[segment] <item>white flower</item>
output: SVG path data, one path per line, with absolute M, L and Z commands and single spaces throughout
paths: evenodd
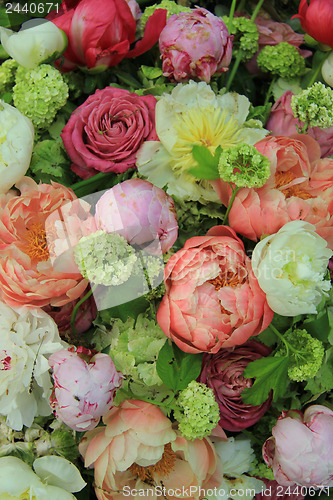
M 333 253 L 327 246 L 327 242 L 317 234 L 313 225 L 299 220 L 285 224 L 277 233 L 265 238 L 255 246 L 252 256 L 252 265 L 253 271 L 258 280 L 259 285 L 267 295 L 267 302 L 273 311 L 283 316 L 295 316 L 299 314 L 313 314 L 317 312 L 316 307 L 320 302 L 323 295 L 330 289 L 331 283 L 323 278 L 327 270 L 328 262 Z
M 34 128 L 30 120 L 22 114 L 14 107 L 0 100 L 0 194 L 4 194 L 17 182 L 24 176 L 29 167 L 33 147 L 34 135 Z
M 157 103 L 155 115 L 156 123 L 156 131 L 160 141 L 146 141 L 140 148 L 137 158 L 137 164 L 140 174 L 146 176 L 150 182 L 161 188 L 168 184 L 167 193 L 183 199 L 206 201 L 219 201 L 218 197 L 208 181 L 199 181 L 187 171 L 196 164 L 192 156 L 193 145 L 204 145 L 214 154 L 216 147 L 228 148 L 241 143 L 246 143 L 252 145 L 267 135 L 267 130 L 260 128 L 252 128 L 253 123 L 246 123 L 250 102 L 245 96 L 234 93 L 226 93 L 222 95 L 216 95 L 207 83 L 191 81 L 187 84 L 178 84 L 173 90 L 171 94 L 164 94 Z
M 10 456 L 0 458 L 0 499 L 53 500 L 75 500 L 74 495 L 70 492 L 76 492 L 82 490 L 86 483 L 84 482 L 78 469 L 72 463 L 61 457 L 55 456 L 47 456 L 35 459 L 33 466 L 36 473 L 24 462 L 18 458 Z
M 333 51 L 331 51 L 329 55 L 325 60 L 321 68 L 322 76 L 325 82 L 332 87 L 333 87 Z
M 255 494 L 260 493 L 265 486 L 263 482 L 255 478 L 245 475 L 251 469 L 251 465 L 255 458 L 251 445 L 250 440 L 242 437 L 236 440 L 231 436 L 227 442 L 219 441 L 214 443 L 215 449 L 223 464 L 223 480 L 217 491 L 217 495 L 208 497 L 209 500 L 226 500 L 230 499 L 237 500 L 245 499 L 249 500 L 253 498 Z
M 15 60 L 21 65 L 26 68 L 33 69 L 41 63 L 57 58 L 66 48 L 67 44 L 67 38 L 64 32 L 51 22 L 45 19 L 36 18 L 38 19 L 32 19 L 22 24 L 21 28 L 17 33 L 9 29 L 0 27 L 1 43 L 5 51 Z
M 64 348 L 66 344 L 61 341 L 56 324 L 51 317 L 42 310 L 16 311 L 0 301 L 0 414 L 7 417 L 7 425 L 16 430 L 21 430 L 23 425 L 30 427 L 35 416 L 42 416 L 49 415 L 52 411 L 49 403 L 52 387 L 47 358 L 53 353 Z

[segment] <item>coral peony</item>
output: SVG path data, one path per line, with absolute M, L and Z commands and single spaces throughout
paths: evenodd
M 299 7 L 299 13 L 293 17 L 299 17 L 302 28 L 312 37 L 319 42 L 329 46 L 333 49 L 333 34 L 332 30 L 333 16 L 333 6 L 331 0 L 310 0 L 309 5 L 307 0 L 301 0 Z
M 262 404 L 258 406 L 254 406 L 243 403 L 241 394 L 244 389 L 252 386 L 253 381 L 242 376 L 247 364 L 262 357 L 270 355 L 271 349 L 257 341 L 251 340 L 239 347 L 232 349 L 222 349 L 215 354 L 204 354 L 202 364 L 202 369 L 199 380 L 213 389 L 220 411 L 220 419 L 219 424 L 223 429 L 234 432 L 242 430 L 253 425 L 263 416 L 270 406 L 271 402 L 271 396 Z
M 87 281 L 82 278 L 78 271 L 71 266 L 66 266 L 64 260 L 60 266 L 53 265 L 51 261 L 55 255 L 55 248 L 57 241 L 57 225 L 61 218 L 60 210 L 68 204 L 80 214 L 82 226 L 89 217 L 86 210 L 70 189 L 58 184 L 36 184 L 31 178 L 25 177 L 17 186 L 20 191 L 20 196 L 15 196 L 13 192 L 0 196 L 0 294 L 3 301 L 13 306 L 23 305 L 34 308 L 48 305 L 61 306 L 78 298 L 83 292 L 87 286 Z M 45 226 L 50 217 L 53 222 Z M 74 199 L 78 203 L 72 203 Z
M 97 3 L 93 0 L 87 0 L 75 1 L 65 0 L 60 8 L 47 16 L 56 26 L 64 31 L 68 39 L 68 47 L 64 54 L 64 58 L 58 60 L 58 65 L 61 71 L 69 71 L 79 67 L 104 69 L 116 65 L 126 57 L 136 57 L 151 48 L 158 40 L 160 34 L 166 22 L 166 10 L 158 9 L 147 22 L 143 39 L 138 41 L 131 51 L 129 46 L 135 42 L 136 22 L 138 15 L 138 2 L 122 0 L 111 0 L 101 3 Z
M 158 240 L 162 253 L 167 252 L 172 246 L 177 239 L 178 231 L 176 212 L 172 198 L 159 188 L 147 181 L 133 178 L 118 184 L 104 193 L 97 203 L 95 217 L 97 227 L 109 233 L 117 232 L 126 239 L 129 244 L 141 245 L 153 241 Z
M 95 353 L 83 347 L 78 347 L 77 349 L 71 348 L 59 351 L 49 357 L 49 365 L 53 369 L 54 391 L 50 399 L 50 403 L 57 417 L 73 429 L 77 431 L 91 430 L 97 426 L 101 416 L 105 415 L 113 404 L 113 399 L 116 389 L 120 387 L 122 382 L 122 375 L 116 370 L 112 360 L 109 355 L 101 353 Z
M 293 94 L 291 91 L 287 91 L 277 100 L 273 106 L 268 120 L 265 127 L 274 135 L 295 136 L 298 132 L 297 126 L 300 130 L 304 125 L 304 122 L 299 122 L 294 116 L 291 106 L 291 98 Z M 307 134 L 316 139 L 320 146 L 321 152 L 321 158 L 333 155 L 333 127 L 322 129 L 318 127 L 311 127 L 307 129 Z
M 196 8 L 189 12 L 183 12 L 171 16 L 160 35 L 159 46 L 163 63 L 163 74 L 177 82 L 183 82 L 196 77 L 209 83 L 212 75 L 226 71 L 231 61 L 233 37 L 229 35 L 227 28 L 223 20 L 203 8 Z
M 333 411 L 324 406 L 314 405 L 307 408 L 303 415 L 300 411 L 292 410 L 282 413 L 272 431 L 273 436 L 267 439 L 263 447 L 263 457 L 266 463 L 273 468 L 273 472 L 276 480 L 280 484 L 286 486 L 294 484 L 319 487 L 324 486 L 333 486 Z
M 216 226 L 210 230 L 206 236 L 194 237 L 186 241 L 184 248 L 175 253 L 168 261 L 164 276 L 166 291 L 157 313 L 157 320 L 162 330 L 185 352 L 204 352 L 216 353 L 222 347 L 230 347 L 243 344 L 249 337 L 260 334 L 270 323 L 274 314 L 267 304 L 265 295 L 261 290 L 252 271 L 250 259 L 246 256 L 243 244 L 232 229 L 226 226 Z
M 73 112 L 61 135 L 64 144 L 68 154 L 73 162 L 72 169 L 78 175 L 83 178 L 88 178 L 99 172 L 111 172 L 120 173 L 135 167 L 136 156 L 139 148 L 145 140 L 156 140 L 155 123 L 155 111 L 156 99 L 153 95 L 139 96 L 126 90 L 112 87 L 107 87 L 102 90 L 98 90 Z
M 200 494 L 204 489 L 218 487 L 222 480 L 222 470 L 213 445 L 208 438 L 189 441 L 179 435 L 178 431 L 173 430 L 171 422 L 158 407 L 140 400 L 127 400 L 111 410 L 102 418 L 107 427 L 100 427 L 85 434 L 79 447 L 80 451 L 84 458 L 86 467 L 95 466 L 95 490 L 98 500 L 122 499 L 124 495 L 134 499 L 134 490 L 140 490 L 154 500 L 158 497 L 159 488 L 168 492 L 167 497 L 173 500 L 179 498 L 198 499 Z

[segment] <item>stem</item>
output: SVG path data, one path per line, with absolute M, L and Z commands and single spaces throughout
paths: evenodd
M 254 11 L 253 12 L 252 16 L 251 17 L 251 21 L 254 21 L 255 20 L 260 9 L 264 1 L 265 0 L 259 0 Z
M 278 338 L 285 344 L 287 351 L 287 357 L 289 354 L 289 350 L 290 350 L 296 354 L 299 354 L 299 351 L 298 351 L 286 341 L 281 333 L 271 324 L 270 323 L 269 327 Z
M 233 19 L 236 6 L 236 1 L 238 0 L 232 0 L 232 3 L 230 8 L 228 24 L 228 30 L 230 33 L 230 29 L 232 25 L 232 21 Z
M 241 0 L 236 10 L 238 11 L 236 12 L 242 12 L 244 8 L 245 4 L 245 0 Z
M 168 409 L 176 410 L 180 408 L 176 405 L 171 405 L 171 407 L 168 403 L 160 402 L 139 396 L 136 395 L 132 392 L 128 391 L 124 389 L 121 389 L 122 392 L 128 395 L 130 399 L 138 399 L 155 405 L 167 408 Z M 174 398 L 174 394 L 173 397 L 170 401 L 171 402 Z
M 228 217 L 230 211 L 235 197 L 240 188 L 237 187 L 236 186 L 234 190 L 231 186 L 232 192 L 233 190 L 232 195 L 228 205 L 227 210 L 224 217 L 222 224 L 223 225 L 225 225 L 227 223 Z
M 86 188 L 89 187 L 94 188 L 94 186 L 99 184 L 103 179 L 107 179 L 110 178 L 110 173 L 99 173 L 89 178 L 82 181 L 79 181 L 71 186 L 71 188 L 79 198 L 80 191 L 82 191 L 82 188 Z M 89 195 L 89 191 L 92 192 L 95 190 L 91 190 L 93 191 L 87 190 Z
M 241 51 L 239 51 L 239 52 L 236 57 L 236 58 L 226 85 L 226 89 L 229 90 L 231 86 L 231 84 L 235 76 L 241 61 L 242 55 Z
M 272 93 L 272 89 L 275 82 L 276 82 L 276 78 L 273 78 L 273 79 L 270 84 L 268 89 L 267 92 L 264 104 L 265 107 L 268 103 Z
M 97 285 L 94 285 L 74 307 L 72 312 L 71 319 L 70 324 L 71 322 L 71 328 L 74 336 L 78 335 L 75 327 L 75 321 L 77 313 L 79 308 L 92 294 L 95 289 L 96 289 Z

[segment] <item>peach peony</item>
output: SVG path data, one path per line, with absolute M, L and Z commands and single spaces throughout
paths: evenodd
M 31 178 L 25 177 L 17 185 L 21 195 L 17 196 L 12 192 L 0 196 L 0 296 L 3 301 L 12 306 L 42 307 L 50 304 L 54 306 L 61 306 L 79 297 L 87 287 L 87 283 L 77 271 L 71 267 L 67 269 L 65 265 L 60 266 L 61 271 L 53 266 L 51 260 L 54 244 L 58 238 L 56 224 L 45 229 L 45 222 L 49 215 L 57 213 L 57 219 L 61 217 L 60 208 L 76 199 L 75 194 L 69 189 L 59 184 L 53 183 L 52 185 L 44 184 L 37 185 Z M 83 218 L 88 218 L 87 214 L 83 212 Z
M 246 256 L 244 246 L 233 230 L 226 226 L 216 226 L 210 230 L 206 236 L 194 237 L 186 241 L 184 248 L 174 254 L 167 263 L 164 276 L 166 291 L 157 313 L 157 319 L 161 328 L 183 351 L 193 353 L 202 352 L 217 353 L 221 347 L 230 347 L 243 344 L 249 337 L 257 335 L 269 325 L 274 314 L 267 304 L 266 297 L 260 288 L 251 268 L 251 260 Z
M 327 241 L 330 248 L 333 248 L 333 205 L 332 201 L 333 187 L 333 160 L 326 158 L 320 160 L 320 146 L 313 138 L 305 135 L 299 134 L 291 137 L 277 136 L 269 136 L 255 144 L 256 148 L 271 161 L 271 175 L 267 182 L 262 188 L 256 189 L 243 188 L 238 191 L 229 214 L 229 224 L 237 232 L 250 239 L 255 241 L 265 235 L 275 233 L 285 224 L 293 220 L 303 220 L 315 225 L 317 233 Z M 224 197 L 221 201 L 225 203 Z
M 107 427 L 99 427 L 86 433 L 81 442 L 79 449 L 85 460 L 85 467 L 95 466 L 95 490 L 98 500 L 122 499 L 126 496 L 134 499 L 134 490 L 140 491 L 150 498 L 154 499 L 161 495 L 170 499 L 178 498 L 199 499 L 199 489 L 219 487 L 223 477 L 220 463 L 212 443 L 208 438 L 194 440 L 190 442 L 179 435 L 178 431 L 173 430 L 171 422 L 158 407 L 140 400 L 127 400 L 112 409 L 102 418 Z

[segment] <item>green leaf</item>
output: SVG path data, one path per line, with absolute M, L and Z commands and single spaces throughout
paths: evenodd
M 244 377 L 251 378 L 255 378 L 255 382 L 251 388 L 246 388 L 242 393 L 242 399 L 245 404 L 259 405 L 266 401 L 269 396 L 270 391 L 273 390 L 273 400 L 276 401 L 285 394 L 287 383 L 287 372 L 289 361 L 289 356 L 283 357 L 263 357 L 248 364 L 243 374 Z
M 6 12 L 6 7 L 1 7 L 0 10 L 0 26 L 6 28 L 10 28 L 14 26 L 18 26 L 20 25 L 28 19 L 26 15 L 24 14 L 18 13 L 8 9 L 9 13 Z
M 219 179 L 220 177 L 218 170 L 218 166 L 219 160 L 222 150 L 220 146 L 216 148 L 214 157 L 210 152 L 209 149 L 204 146 L 200 145 L 194 145 L 192 149 L 192 155 L 194 159 L 199 165 L 190 169 L 189 168 L 189 172 L 196 177 L 202 179 L 208 179 L 210 180 Z
M 316 395 L 333 389 L 333 347 L 330 347 L 326 352 L 324 358 L 323 363 L 320 369 L 317 373 L 315 377 L 306 384 L 305 390 L 309 390 L 312 394 Z
M 100 311 L 99 315 L 102 321 L 110 325 L 110 321 L 115 318 L 120 318 L 124 322 L 130 317 L 136 319 L 139 314 L 143 312 L 149 307 L 149 303 L 143 296 L 123 304 L 107 309 Z
M 186 353 L 181 350 L 173 343 L 166 342 L 160 351 L 156 364 L 157 372 L 164 384 L 175 391 L 185 389 L 190 382 L 198 377 L 201 371 L 202 355 L 198 354 L 192 354 Z
M 141 70 L 144 76 L 150 80 L 155 79 L 159 77 L 163 74 L 163 72 L 161 68 L 153 67 L 142 65 L 141 68 Z

